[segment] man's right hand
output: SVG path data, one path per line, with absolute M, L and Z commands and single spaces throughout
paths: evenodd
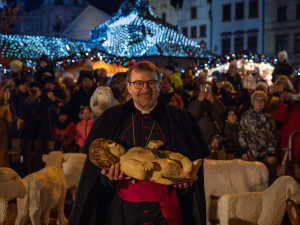
M 127 178 L 122 170 L 122 173 L 120 170 L 120 163 L 116 163 L 116 164 L 111 166 L 109 170 L 110 171 L 106 171 L 104 168 L 101 172 L 101 174 L 102 174 L 108 177 L 109 180 L 116 180 L 114 181 L 122 180 L 126 178 Z
M 201 102 L 204 101 L 205 97 L 206 99 L 207 93 L 204 91 L 200 91 L 197 99 Z

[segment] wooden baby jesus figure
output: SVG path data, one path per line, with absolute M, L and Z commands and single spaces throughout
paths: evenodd
M 112 165 L 120 161 L 120 169 L 128 176 L 138 180 L 147 180 L 166 185 L 170 185 L 182 183 L 190 181 L 187 177 L 186 173 L 190 173 L 191 177 L 195 177 L 203 162 L 203 159 L 198 159 L 192 162 L 186 157 L 181 154 L 166 150 L 158 150 L 164 143 L 161 141 L 155 140 L 151 140 L 146 147 L 133 147 L 127 150 L 121 145 L 111 140 L 100 138 L 92 142 L 89 149 L 89 157 L 91 162 L 98 167 L 102 169 L 109 170 Z

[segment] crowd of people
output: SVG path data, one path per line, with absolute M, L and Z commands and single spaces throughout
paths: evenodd
M 278 54 L 279 62 L 274 69 L 273 78 L 273 85 L 269 86 L 257 73 L 252 75 L 256 80 L 255 87 L 250 88 L 242 83 L 247 75 L 237 68 L 236 60 L 231 62 L 228 71 L 210 77 L 205 70 L 198 74 L 190 68 L 186 69 L 184 73 L 180 73 L 176 65 L 171 63 L 167 64 L 161 74 L 159 102 L 177 106 L 190 111 L 197 120 L 207 145 L 211 151 L 210 158 L 221 159 L 227 159 L 240 158 L 244 160 L 258 160 L 270 165 L 275 165 L 282 160 L 284 152 L 281 150 L 288 147 L 288 140 L 291 133 L 295 130 L 300 130 L 300 106 L 299 102 L 290 97 L 300 92 L 299 78 L 292 75 L 292 68 L 287 59 L 287 53 L 283 51 Z M 0 118 L 0 134 L 2 140 L 0 144 L 0 166 L 15 166 L 22 160 L 24 175 L 39 170 L 42 166 L 41 155 L 52 150 L 60 150 L 64 152 L 81 152 L 90 130 L 95 120 L 90 104 L 91 97 L 98 86 L 110 86 L 114 95 L 121 105 L 131 97 L 126 88 L 126 73 L 117 73 L 110 81 L 105 68 L 93 70 L 93 61 L 86 60 L 77 80 L 72 73 L 66 73 L 61 77 L 57 77 L 57 73 L 45 54 L 40 59 L 34 76 L 26 74 L 23 68 L 23 63 L 19 60 L 13 60 L 10 64 L 11 70 L 1 81 L 0 97 L 1 101 Z M 294 150 L 293 159 L 296 163 L 300 163 L 300 136 L 296 136 L 293 146 Z M 9 159 L 8 151 L 12 155 Z

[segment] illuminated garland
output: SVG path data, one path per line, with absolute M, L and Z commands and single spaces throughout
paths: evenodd
M 128 64 L 131 58 L 146 56 L 161 56 L 184 57 L 195 57 L 199 58 L 207 57 L 212 58 L 207 54 L 206 50 L 197 43 L 180 34 L 171 27 L 164 26 L 151 10 L 151 8 L 147 0 L 137 0 L 134 6 L 127 4 L 120 7 L 118 15 L 96 28 L 90 30 L 90 39 L 86 41 L 71 40 L 66 38 L 59 38 L 39 36 L 17 35 L 0 35 L 0 58 L 20 59 L 29 67 L 35 67 L 38 60 L 43 54 L 48 55 L 50 60 L 56 62 L 57 66 L 73 64 L 83 60 L 88 57 L 92 60 L 96 59 L 110 63 L 122 64 L 124 65 Z
M 7 4 L 5 0 L 0 0 L 0 8 L 5 8 L 3 7 L 7 6 Z
M 104 49 L 110 54 L 114 54 L 118 56 L 134 57 L 149 56 L 161 56 L 184 57 L 206 57 L 207 52 L 197 43 L 174 30 L 173 28 L 167 27 L 157 22 L 147 0 L 138 0 L 131 10 L 120 9 L 118 14 L 110 20 L 104 23 L 98 27 L 90 30 L 90 41 L 97 44 L 101 43 Z M 129 15 L 124 15 L 124 13 L 129 12 Z
M 101 46 L 97 46 L 97 52 L 96 50 L 92 56 L 90 53 L 93 47 L 90 42 L 84 41 L 80 41 L 72 40 L 65 38 L 59 38 L 38 36 L 16 35 L 0 35 L 0 50 L 1 48 L 0 57 L 5 58 L 19 59 L 24 61 L 30 67 L 35 67 L 37 60 L 44 54 L 48 55 L 49 59 L 52 61 L 56 61 L 57 66 L 63 64 L 70 65 L 76 63 L 87 58 L 88 55 L 92 60 L 97 58 L 108 63 L 124 63 L 128 61 L 127 59 L 123 58 L 121 59 L 115 56 L 110 55 L 104 52 Z
M 274 66 L 277 64 L 278 60 L 271 57 L 265 56 L 264 54 L 260 55 L 260 54 L 253 53 L 250 51 L 241 51 L 243 52 L 236 53 L 232 53 L 224 55 L 225 56 L 214 57 L 210 59 L 206 59 L 202 60 L 198 67 L 200 68 L 198 69 L 209 69 L 217 67 L 225 64 L 232 61 L 236 61 L 242 59 L 243 59 L 247 62 L 249 61 L 256 63 L 268 63 Z M 300 75 L 300 69 L 293 67 L 294 75 Z

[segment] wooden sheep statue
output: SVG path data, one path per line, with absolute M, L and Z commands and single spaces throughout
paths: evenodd
M 64 203 L 66 195 L 67 187 L 65 178 L 62 167 L 63 159 L 63 153 L 59 151 L 53 151 L 47 155 L 43 155 L 42 158 L 43 162 L 46 164 L 44 168 L 37 172 L 30 174 L 23 179 L 27 186 L 27 195 L 23 198 L 18 198 L 17 201 L 18 214 L 15 223 L 17 225 L 24 225 L 29 215 L 32 225 L 40 225 L 42 219 L 42 223 L 48 225 L 50 218 L 50 210 L 57 205 L 58 217 L 59 222 L 63 225 L 67 224 L 67 220 L 64 214 Z
M 199 159 L 192 162 L 186 157 L 180 154 L 166 150 L 158 150 L 164 143 L 161 141 L 151 140 L 146 147 L 135 147 L 131 148 L 125 152 L 125 148 L 113 141 L 102 138 L 99 138 L 92 142 L 89 149 L 89 156 L 92 163 L 102 169 L 109 170 L 110 166 L 120 161 L 120 169 L 128 176 L 140 180 L 147 180 L 166 185 L 186 182 L 191 178 L 187 178 L 186 173 L 191 173 L 191 176 L 195 176 L 202 164 L 202 160 Z
M 219 220 L 217 212 L 217 204 L 212 204 L 212 197 L 217 199 L 223 195 L 229 193 L 236 193 L 256 191 L 262 191 L 268 188 L 268 169 L 263 163 L 259 162 L 250 162 L 244 161 L 240 159 L 228 160 L 212 160 L 208 159 L 204 161 L 204 184 L 206 200 L 207 224 L 209 225 L 211 220 L 215 221 Z
M 295 201 L 292 200 L 288 198 L 286 201 L 286 206 L 289 219 L 291 223 L 291 225 L 300 225 L 300 210 L 298 206 L 295 202 Z
M 92 110 L 92 111 L 96 117 L 99 117 L 103 112 L 105 110 L 108 108 L 119 104 L 118 100 L 113 97 L 113 94 L 111 90 L 108 86 L 99 86 L 94 92 L 90 100 L 90 106 Z
M 247 224 L 266 225 L 280 225 L 284 216 L 286 209 L 286 199 L 288 198 L 292 199 L 298 195 L 300 195 L 300 189 L 299 185 L 292 177 L 288 176 L 282 176 L 275 180 L 273 184 L 267 189 L 265 191 L 257 192 L 232 193 L 223 195 L 219 200 L 218 209 L 220 220 L 221 225 Z
M 64 156 L 63 169 L 66 181 L 67 187 L 67 188 L 71 193 L 73 198 L 73 202 L 75 200 L 75 196 L 79 182 L 83 168 L 86 157 L 86 154 L 80 153 L 65 153 Z
M 20 197 L 24 197 L 26 194 L 26 188 L 25 184 L 18 174 L 12 169 L 5 167 L 0 167 L 0 225 L 2 225 L 4 222 L 6 216 L 8 204 L 9 201 L 15 198 Z

